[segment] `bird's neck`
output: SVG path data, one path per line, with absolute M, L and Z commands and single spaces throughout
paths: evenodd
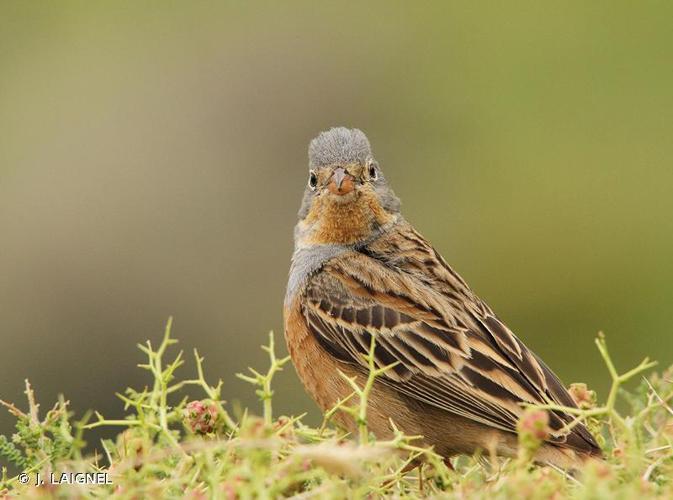
M 331 200 L 325 200 L 315 206 L 304 220 L 300 221 L 297 227 L 296 242 L 302 246 L 321 245 L 353 245 L 370 240 L 380 233 L 381 229 L 394 223 L 396 216 L 385 211 L 376 200 L 363 196 L 353 202 L 347 203 L 337 203 Z

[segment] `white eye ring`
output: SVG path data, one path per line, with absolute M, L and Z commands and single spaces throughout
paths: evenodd
M 308 186 L 312 191 L 315 191 L 317 184 L 318 180 L 317 175 L 315 171 L 311 170 L 309 175 Z
M 370 180 L 377 180 L 378 178 L 378 169 L 375 163 L 370 163 L 368 168 L 368 172 Z

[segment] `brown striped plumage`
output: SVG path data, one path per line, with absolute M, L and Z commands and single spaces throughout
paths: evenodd
M 419 233 L 399 214 L 399 205 L 367 148 L 352 148 L 352 144 L 367 139 L 357 130 L 333 129 L 317 138 L 311 147 L 323 154 L 311 157 L 312 175 L 295 234 L 295 251 L 285 307 L 286 337 L 295 366 L 310 394 L 324 411 L 351 392 L 338 372 L 365 377 L 367 369 L 363 356 L 369 350 L 372 335 L 376 339 L 375 357 L 377 366 L 396 365 L 377 380 L 370 408 L 370 428 L 380 437 L 390 436 L 389 416 L 404 432 L 421 435 L 442 454 L 471 453 L 481 448 L 512 456 L 516 451 L 516 425 L 526 403 L 553 403 L 574 407 L 574 402 L 557 377 L 497 317 Z M 585 427 L 577 424 L 569 433 L 560 431 L 573 417 L 561 412 L 550 412 L 551 436 L 536 458 L 567 467 L 583 457 L 601 455 L 597 444 Z M 347 192 L 340 188 L 343 177 L 350 182 Z M 352 423 L 342 415 L 343 424 L 352 428 Z

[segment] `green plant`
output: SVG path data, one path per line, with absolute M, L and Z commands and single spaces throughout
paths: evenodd
M 279 497 L 362 498 L 370 496 L 472 498 L 663 498 L 673 497 L 673 411 L 667 403 L 673 396 L 673 369 L 645 378 L 633 389 L 627 392 L 623 386 L 654 365 L 648 360 L 622 375 L 615 369 L 602 334 L 596 344 L 612 378 L 612 387 L 604 405 L 596 404 L 595 395 L 583 384 L 570 388 L 580 407 L 571 412 L 601 435 L 606 461 L 589 463 L 575 474 L 529 463 L 530 452 L 544 435 L 545 411 L 559 408 L 551 404 L 529 409 L 530 421 L 521 421 L 522 456 L 513 460 L 479 456 L 454 459 L 453 471 L 430 449 L 417 445 L 415 437 L 396 431 L 392 440 L 377 440 L 367 430 L 367 399 L 377 377 L 390 367 L 376 369 L 373 362 L 374 339 L 367 359 L 371 370 L 363 383 L 346 377 L 354 392 L 326 413 L 320 427 L 305 425 L 302 416 L 275 416 L 273 410 L 273 378 L 289 361 L 276 355 L 273 334 L 264 350 L 269 354 L 269 369 L 238 376 L 254 385 L 262 404 L 262 418 L 247 411 L 234 420 L 222 398 L 223 382 L 212 385 L 204 379 L 203 358 L 194 350 L 195 378 L 180 379 L 176 375 L 184 363 L 182 350 L 169 361 L 165 360 L 174 343 L 169 320 L 162 339 L 155 349 L 150 342 L 139 346 L 148 361 L 138 366 L 152 375 L 151 386 L 118 394 L 127 415 L 121 419 L 108 419 L 96 412 L 75 421 L 64 397 L 41 419 L 32 388 L 26 382 L 27 412 L 10 403 L 0 402 L 16 419 L 16 432 L 12 437 L 0 436 L 0 460 L 33 478 L 68 472 L 105 473 L 111 484 L 35 485 L 32 480 L 25 484 L 5 467 L 0 482 L 0 497 L 40 493 L 55 497 L 104 497 L 112 495 L 131 498 L 157 497 L 162 498 L 274 498 Z M 102 441 L 103 456 L 83 453 L 85 431 L 98 427 L 121 428 L 115 438 Z M 357 440 L 331 423 L 337 411 L 351 416 L 357 424 Z

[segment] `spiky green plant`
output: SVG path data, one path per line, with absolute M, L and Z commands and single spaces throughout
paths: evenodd
M 642 373 L 654 365 L 648 360 L 620 375 L 609 356 L 605 338 L 600 334 L 596 343 L 613 382 L 605 403 L 597 405 L 594 393 L 580 383 L 570 388 L 581 409 L 577 410 L 548 405 L 532 408 L 525 414 L 533 416 L 520 424 L 521 457 L 511 460 L 480 456 L 455 458 L 451 469 L 431 450 L 418 445 L 417 440 L 398 431 L 387 441 L 376 440 L 367 430 L 367 399 L 376 378 L 388 368 L 376 369 L 373 363 L 373 342 L 369 355 L 370 373 L 362 386 L 346 376 L 354 392 L 326 413 L 319 427 L 305 425 L 301 411 L 295 416 L 274 416 L 272 378 L 289 360 L 276 355 L 273 334 L 264 350 L 269 354 L 269 368 L 264 372 L 253 370 L 239 377 L 253 385 L 262 405 L 262 418 L 247 411 L 235 420 L 222 397 L 223 382 L 212 385 L 205 380 L 201 356 L 194 350 L 196 377 L 181 379 L 176 374 L 184 363 L 182 350 L 167 362 L 168 352 L 177 341 L 172 338 L 170 320 L 156 349 L 150 342 L 138 346 L 148 358 L 140 367 L 152 375 L 152 386 L 117 394 L 127 415 L 121 419 L 108 419 L 99 413 L 87 414 L 75 421 L 63 396 L 42 419 L 31 386 L 26 382 L 27 412 L 10 403 L 0 402 L 16 419 L 16 434 L 0 437 L 0 460 L 5 462 L 0 480 L 0 498 L 33 495 L 91 498 L 114 496 L 124 498 L 311 498 L 419 497 L 474 498 L 673 498 L 673 411 L 667 403 L 673 396 L 673 369 L 642 379 Z M 544 429 L 544 411 L 552 409 L 569 411 L 598 434 L 607 456 L 605 462 L 593 462 L 573 475 L 555 468 L 532 465 L 529 459 Z M 51 472 L 57 480 L 63 472 L 104 473 L 110 484 L 48 484 Z M 85 432 L 96 427 L 119 428 L 116 438 L 102 441 L 92 454 L 83 454 Z M 355 420 L 359 436 L 350 436 L 331 422 L 339 411 Z M 637 377 L 642 380 L 632 391 L 624 391 L 624 385 Z M 45 485 L 34 485 L 39 474 Z M 7 466 L 21 473 L 10 475 Z M 618 409 L 618 398 L 625 404 Z M 425 466 L 413 468 L 419 462 Z

